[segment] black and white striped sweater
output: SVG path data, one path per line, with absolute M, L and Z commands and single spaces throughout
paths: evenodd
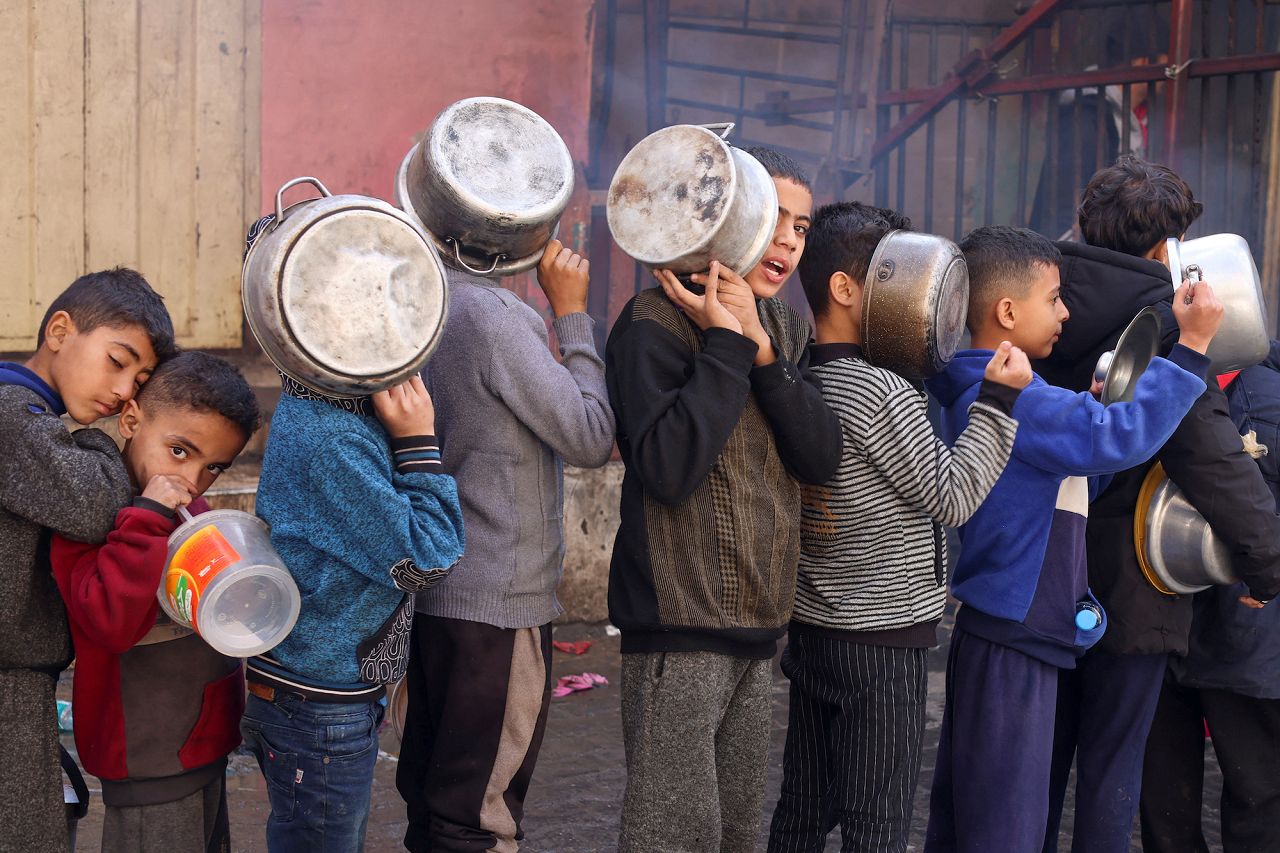
M 813 371 L 821 378 L 823 398 L 839 418 L 843 432 L 843 455 L 835 476 L 823 486 L 805 488 L 801 531 L 802 547 L 793 620 L 804 627 L 859 633 L 849 638 L 880 645 L 933 646 L 934 628 L 942 616 L 946 595 L 946 540 L 939 525 L 960 526 L 977 509 L 1002 473 L 1013 447 L 1017 424 L 1009 415 L 1018 390 L 987 382 L 972 407 L 970 425 L 950 449 L 936 435 L 927 417 L 926 395 L 900 376 L 867 363 L 856 344 L 827 344 L 813 347 Z

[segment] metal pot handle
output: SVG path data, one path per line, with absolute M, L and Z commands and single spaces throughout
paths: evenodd
M 487 270 L 481 270 L 474 268 L 469 265 L 461 258 L 459 241 L 452 237 L 444 237 L 445 241 L 453 245 L 456 260 L 459 265 L 467 271 L 478 276 L 486 276 L 491 274 L 495 271 L 498 264 L 507 257 L 505 254 L 499 254 L 494 257 L 491 267 Z
M 281 186 L 276 195 L 275 206 L 275 214 L 277 223 L 281 222 L 284 218 L 282 201 L 284 193 L 293 186 L 305 183 L 309 183 L 319 190 L 323 197 L 331 197 L 332 193 L 322 184 L 320 180 L 314 177 L 305 176 L 292 179 Z
M 723 140 L 727 140 L 728 136 L 732 133 L 736 125 L 734 122 L 721 122 L 717 123 L 711 123 L 698 125 L 713 132 L 718 132 L 718 136 Z

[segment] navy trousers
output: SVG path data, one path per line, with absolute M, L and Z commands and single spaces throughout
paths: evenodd
M 1049 781 L 1059 669 L 1008 647 L 992 643 L 956 628 L 952 635 L 947 672 L 946 701 L 931 794 L 930 813 L 925 848 L 926 853 L 1037 853 L 1043 844 L 1049 799 Z
M 1092 649 L 1083 656 L 1074 670 L 1060 670 L 1049 815 L 1043 853 L 1055 853 L 1066 788 L 1074 758 L 1076 766 L 1075 816 L 1071 853 L 1127 853 L 1130 849 L 1130 839 L 1139 804 L 1145 748 L 1168 659 L 1167 654 L 1121 655 Z

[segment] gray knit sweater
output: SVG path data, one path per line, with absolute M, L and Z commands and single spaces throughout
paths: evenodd
M 48 532 L 52 530 L 75 541 L 102 542 L 110 532 L 117 511 L 129 503 L 132 489 L 119 452 L 111 438 L 97 429 L 82 429 L 71 434 L 41 396 L 25 387 L 5 384 L 0 385 L 0 670 L 33 669 L 57 673 L 71 661 L 72 648 L 64 607 L 48 563 Z
M 603 363 L 593 343 L 593 319 L 581 312 L 560 317 L 553 322 L 562 358 L 558 363 L 550 351 L 543 318 L 514 294 L 486 280 L 451 271 L 449 287 L 449 312 L 442 340 L 424 375 L 432 394 L 445 469 L 456 477 L 464 517 L 467 549 L 448 579 L 416 598 L 419 612 L 513 629 L 547 624 L 562 612 L 555 594 L 561 575 L 563 552 L 563 462 L 579 467 L 599 467 L 608 460 L 613 446 L 614 418 L 608 402 Z

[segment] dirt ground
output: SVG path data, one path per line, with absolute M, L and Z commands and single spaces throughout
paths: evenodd
M 554 675 L 596 671 L 609 679 L 610 685 L 552 700 L 548 729 L 527 803 L 523 850 L 533 853 L 590 853 L 615 849 L 625 772 L 620 722 L 618 681 L 620 662 L 618 638 L 607 636 L 603 626 L 568 625 L 556 628 L 556 640 L 591 639 L 593 647 L 583 656 L 554 652 Z M 227 778 L 234 850 L 254 853 L 266 851 L 263 829 L 269 809 L 264 784 L 251 755 L 234 754 Z M 382 732 L 366 846 L 368 853 L 400 851 L 405 826 L 404 805 L 395 789 L 394 780 L 399 744 L 389 725 Z M 910 850 L 921 850 L 927 812 L 928 793 L 943 705 L 945 644 L 931 654 L 928 719 L 922 777 L 917 795 Z M 787 682 L 775 664 L 774 718 L 766 808 L 770 814 L 779 788 L 787 705 Z M 1210 772 L 1206 784 L 1206 833 L 1211 849 L 1218 846 L 1216 816 L 1210 813 L 1220 794 L 1221 780 L 1210 748 L 1206 746 Z M 77 851 L 98 851 L 103 809 L 95 790 L 90 815 L 79 824 Z M 768 813 L 760 819 L 760 851 L 766 846 Z M 59 696 L 70 697 L 70 673 L 64 675 Z M 839 850 L 838 832 L 829 839 L 827 851 Z M 1070 849 L 1070 835 L 1064 831 L 1059 846 L 1063 851 Z M 1072 805 L 1069 799 L 1063 824 L 1069 830 Z M 1131 851 L 1142 850 L 1136 834 Z M 73 748 L 70 734 L 63 737 L 68 749 Z M 97 779 L 88 778 L 91 789 L 96 789 Z

